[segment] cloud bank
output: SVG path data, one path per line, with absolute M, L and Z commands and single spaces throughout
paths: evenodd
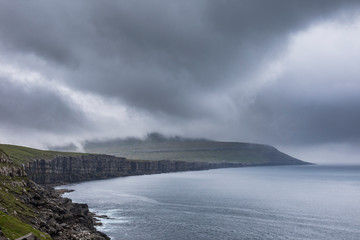
M 356 64 L 360 57 L 360 50 L 356 41 L 360 36 L 359 1 L 318 0 L 314 1 L 247 1 L 183 1 L 179 2 L 162 0 L 148 1 L 101 1 L 51 2 L 38 0 L 22 2 L 4 1 L 0 2 L 0 125 L 1 141 L 37 146 L 78 143 L 91 138 L 108 138 L 132 136 L 142 136 L 149 132 L 156 131 L 166 134 L 210 138 L 224 140 L 259 142 L 282 146 L 302 146 L 328 144 L 358 143 L 360 139 L 359 120 L 359 75 Z

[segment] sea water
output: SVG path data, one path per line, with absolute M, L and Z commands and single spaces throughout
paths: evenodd
M 76 202 L 87 203 L 92 211 L 100 215 L 107 215 L 110 219 L 102 219 L 103 226 L 97 228 L 114 239 L 157 239 L 269 239 L 360 239 L 360 166 L 331 166 L 309 165 L 307 166 L 257 167 L 209 170 L 126 177 L 62 186 L 76 191 L 64 195 Z

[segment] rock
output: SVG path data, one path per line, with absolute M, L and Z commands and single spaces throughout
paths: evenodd
M 37 159 L 24 165 L 26 172 L 31 179 L 39 184 L 56 185 L 68 183 L 110 178 L 124 176 L 162 173 L 171 172 L 198 170 L 233 167 L 240 167 L 244 165 L 240 163 L 220 163 L 198 162 L 192 162 L 165 160 L 157 161 L 133 161 L 123 158 L 106 155 L 101 155 L 89 154 L 76 157 L 70 156 L 58 156 L 51 160 Z
M 14 165 L 12 161 L 11 162 L 10 157 L 1 150 L 0 151 L 0 163 L 3 163 L 0 168 L 0 175 L 14 177 L 25 177 L 26 175 L 26 174 L 23 168 L 18 167 Z
M 0 163 L 11 163 L 12 165 L 12 162 L 7 154 L 1 150 L 0 151 Z
M 36 217 L 30 216 L 17 209 L 9 211 L 2 205 L 0 208 L 3 212 L 11 215 L 19 219 L 23 222 L 31 225 L 36 229 L 49 234 L 55 240 L 73 239 L 80 240 L 94 239 L 103 240 L 109 239 L 106 235 L 97 231 L 95 227 L 96 221 L 94 214 L 89 211 L 87 204 L 78 204 L 74 203 L 69 199 L 61 197 L 59 192 L 52 188 L 40 186 L 26 177 L 22 168 L 17 166 L 11 162 L 7 155 L 0 151 L 0 160 L 2 163 L 0 169 L 0 175 L 6 176 L 6 182 L 2 180 L 3 189 L 8 193 L 13 195 L 17 205 L 26 205 L 26 209 L 31 209 L 32 212 L 36 213 Z M 36 240 L 38 238 L 32 234 L 29 234 L 17 239 L 26 240 Z M 0 229 L 0 240 L 6 239 Z M 14 189 L 21 189 L 19 191 Z
M 65 193 L 69 193 L 74 191 L 75 190 L 67 189 L 56 189 L 56 191 L 60 194 L 58 195 L 63 195 Z

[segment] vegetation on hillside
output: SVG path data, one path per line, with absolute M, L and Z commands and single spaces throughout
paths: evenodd
M 69 152 L 49 151 L 36 149 L 27 147 L 19 146 L 4 144 L 0 144 L 0 149 L 2 149 L 11 159 L 15 164 L 20 164 L 32 161 L 34 159 L 40 158 L 45 159 L 51 159 L 57 156 L 77 156 L 84 155 L 84 153 Z
M 283 153 L 271 146 L 259 144 L 255 144 L 235 142 L 221 142 L 202 139 L 190 139 L 178 137 L 168 138 L 156 133 L 148 135 L 145 139 L 130 138 L 124 139 L 117 139 L 105 141 L 89 141 L 84 144 L 84 148 L 86 152 L 106 154 L 125 157 L 129 159 L 154 160 L 170 160 L 212 162 L 228 162 L 250 164 L 260 164 L 285 163 L 292 164 L 301 163 L 301 161 Z
M 29 198 L 31 191 L 27 184 L 28 178 L 17 171 L 13 163 L 9 160 L 7 155 L 3 155 L 4 153 L 0 148 L 0 156 L 2 160 L 0 167 L 0 225 L 1 231 L 4 235 L 6 237 L 12 240 L 20 237 L 29 233 L 32 233 L 40 239 L 43 240 L 52 239 L 49 235 L 38 230 L 26 223 L 37 217 L 36 211 L 27 205 L 24 199 Z
M 39 238 L 39 239 L 44 240 L 52 239 L 49 235 L 38 230 L 34 228 L 30 225 L 23 222 L 17 218 L 14 217 L 6 214 L 0 211 L 0 223 L 1 229 L 4 235 L 11 240 L 16 239 L 25 235 L 29 233 L 32 233 Z

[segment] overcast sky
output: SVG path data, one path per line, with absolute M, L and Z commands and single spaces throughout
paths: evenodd
M 135 136 L 140 137 L 150 132 L 189 137 L 203 137 L 217 140 L 253 142 L 270 144 L 296 157 L 313 162 L 360 162 L 360 0 L 270 0 L 241 0 L 227 1 L 185 0 L 71 1 L 28 0 L 24 1 L 0 0 L 0 142 L 44 148 L 51 146 L 73 143 L 79 147 L 84 140 Z

